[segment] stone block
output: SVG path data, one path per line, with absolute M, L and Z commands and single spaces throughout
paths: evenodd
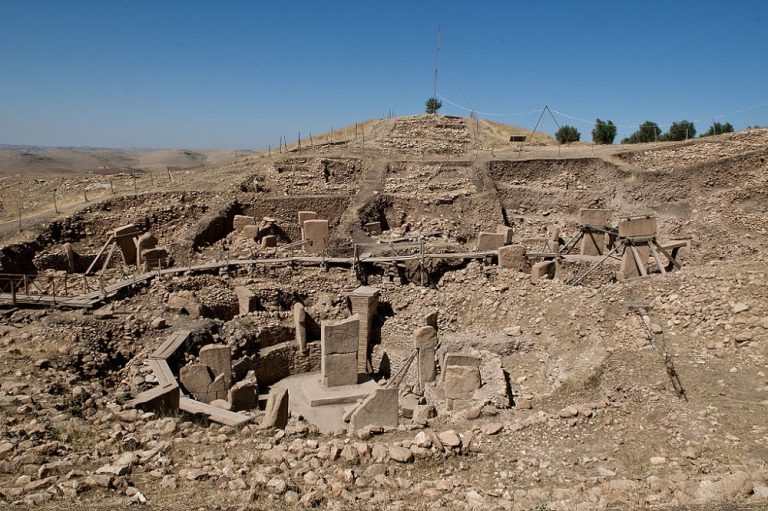
M 514 232 L 513 228 L 505 225 L 498 225 L 496 229 L 496 233 L 504 235 L 504 244 L 511 244 L 513 241 L 513 232 Z
M 555 275 L 556 266 L 554 261 L 541 261 L 533 265 L 531 271 L 531 281 L 534 283 L 538 282 L 544 279 L 553 279 Z
M 141 235 L 134 240 L 135 246 L 136 256 L 136 260 L 137 266 L 142 266 L 144 262 L 141 255 L 144 250 L 148 250 L 156 247 L 158 242 L 157 238 L 150 232 L 148 232 Z
M 358 372 L 365 373 L 372 369 L 369 359 L 368 354 L 369 347 L 372 341 L 372 329 L 378 306 L 380 289 L 362 285 L 349 294 L 349 299 L 353 315 L 357 315 L 360 320 L 358 351 Z
M 139 394 L 132 400 L 127 405 L 141 410 L 158 414 L 175 412 L 179 409 L 180 390 L 178 385 L 175 382 L 164 385 L 160 385 Z
M 429 419 L 436 417 L 437 413 L 435 407 L 432 405 L 418 405 L 414 407 L 413 414 L 413 423 L 421 425 L 427 425 Z
M 133 224 L 129 224 L 117 228 L 112 231 L 117 245 L 121 252 L 121 254 L 124 264 L 129 265 L 136 264 L 137 258 L 136 246 L 135 241 L 135 237 L 139 232 L 138 228 Z
M 355 314 L 351 317 L 340 320 L 326 320 L 321 323 L 321 343 L 322 355 L 357 353 L 358 349 L 359 323 L 360 323 L 359 316 Z
M 618 229 L 618 236 L 621 238 L 642 238 L 654 236 L 657 234 L 657 222 L 656 217 L 650 216 L 638 217 L 623 218 L 619 220 Z
M 277 247 L 278 236 L 274 235 L 266 235 L 262 237 L 261 242 L 261 247 L 264 248 L 272 248 Z
M 301 231 L 302 240 L 307 239 L 305 236 L 304 226 L 304 222 L 308 220 L 313 220 L 317 219 L 317 213 L 313 211 L 298 211 L 298 221 Z
M 65 243 L 63 247 L 65 255 L 67 262 L 67 269 L 68 273 L 75 273 L 77 268 L 76 267 L 76 263 L 77 255 L 72 247 L 71 243 Z
M 329 224 L 328 220 L 314 220 L 308 220 L 303 223 L 304 235 L 304 239 L 311 241 L 304 246 L 305 252 L 313 254 L 320 253 L 325 249 L 329 235 Z
M 261 424 L 266 428 L 273 428 L 284 429 L 288 423 L 289 413 L 289 394 L 287 389 L 277 388 L 272 391 L 269 395 L 265 410 L 265 414 Z
M 450 399 L 471 400 L 475 391 L 481 387 L 480 371 L 478 367 L 468 366 L 449 366 L 444 369 L 443 386 L 444 395 L 446 399 Z
M 367 232 L 372 235 L 380 235 L 382 232 L 382 227 L 380 222 L 369 222 L 364 225 L 364 226 Z
M 239 314 L 247 314 L 256 310 L 259 304 L 257 295 L 247 288 L 243 286 L 237 286 L 234 290 L 238 300 L 239 308 Z
M 419 383 L 422 388 L 428 383 L 436 381 L 436 352 L 434 347 L 422 347 L 424 348 L 419 348 L 417 361 L 419 372 Z
M 218 374 L 208 388 L 207 395 L 202 401 L 209 403 L 217 399 L 226 400 L 228 396 L 228 391 L 231 384 L 226 378 L 224 374 Z
M 602 227 L 606 227 L 610 225 L 612 214 L 612 210 L 602 209 L 580 209 L 580 221 L 582 226 Z M 605 235 L 601 233 L 588 233 L 587 231 L 581 241 L 580 254 L 592 256 L 601 255 L 606 251 Z
M 324 356 L 321 363 L 322 367 L 322 381 L 324 386 L 328 387 L 358 384 L 357 353 L 332 354 Z
M 204 401 L 207 397 L 209 387 L 213 381 L 213 377 L 208 367 L 203 364 L 190 364 L 180 368 L 179 379 L 181 384 L 187 392 L 200 401 Z
M 493 233 L 489 232 L 480 232 L 477 241 L 477 251 L 487 251 L 496 250 L 505 244 L 506 238 L 506 234 Z
M 295 341 L 298 350 L 302 353 L 306 352 L 307 348 L 306 314 L 303 304 L 296 302 L 293 307 L 293 311 L 295 332 Z
M 432 311 L 427 313 L 424 317 L 426 326 L 430 326 L 437 331 L 438 329 L 438 321 L 439 315 L 438 311 Z
M 530 263 L 526 255 L 526 247 L 523 245 L 509 245 L 498 248 L 498 262 L 500 267 L 517 271 L 526 272 L 530 270 Z
M 147 268 L 156 268 L 161 267 L 165 268 L 169 266 L 168 250 L 164 248 L 156 247 L 154 248 L 146 249 L 141 251 L 141 256 L 142 264 L 146 263 Z
M 350 429 L 354 431 L 360 430 L 367 426 L 374 427 L 397 427 L 399 423 L 398 400 L 399 392 L 397 388 L 386 389 L 381 388 L 376 390 L 365 399 L 352 415 L 350 421 Z
M 636 278 L 642 275 L 629 247 L 627 247 L 622 257 L 620 271 L 623 275 L 624 278 Z M 642 245 L 638 246 L 635 246 L 644 269 L 647 273 L 650 250 L 647 245 Z
M 435 349 L 438 341 L 437 332 L 432 326 L 424 326 L 414 330 L 413 337 L 414 347 L 420 349 L 424 348 L 429 349 Z
M 447 352 L 443 359 L 443 367 L 452 366 L 461 366 L 480 367 L 482 360 L 479 356 L 457 352 Z
M 260 231 L 258 226 L 254 225 L 246 225 L 241 228 L 238 232 L 240 237 L 248 239 L 255 239 L 258 235 Z
M 226 382 L 227 390 L 232 382 L 232 368 L 231 351 L 230 347 L 225 345 L 212 344 L 204 346 L 200 349 L 199 356 L 200 363 L 206 365 L 211 371 L 214 376 L 223 376 Z
M 250 216 L 240 215 L 235 215 L 233 219 L 233 230 L 240 232 L 244 227 L 249 226 L 255 226 L 256 224 L 254 218 Z
M 241 381 L 231 387 L 228 392 L 228 401 L 230 404 L 233 412 L 255 409 L 258 405 L 258 390 L 254 381 Z

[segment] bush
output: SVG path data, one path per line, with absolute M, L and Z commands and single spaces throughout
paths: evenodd
M 701 137 L 716 135 L 724 133 L 732 133 L 734 130 L 733 126 L 727 122 L 723 124 L 715 122 L 709 127 L 708 131 L 701 135 Z
M 562 125 L 556 133 L 555 137 L 558 142 L 562 144 L 567 143 L 580 141 L 580 133 L 574 126 Z
M 692 122 L 685 120 L 681 121 L 673 122 L 668 131 L 662 136 L 662 140 L 669 141 L 680 141 L 695 137 L 696 131 L 695 127 Z
M 438 99 L 433 97 L 426 100 L 426 113 L 431 114 L 436 114 L 442 106 L 442 102 Z
M 622 140 L 621 144 L 630 143 L 628 144 L 636 143 L 651 142 L 657 140 L 662 131 L 655 122 L 650 121 L 646 121 L 641 124 L 638 130 L 629 137 Z
M 595 127 L 592 131 L 592 139 L 595 144 L 613 144 L 617 133 L 617 128 L 610 120 L 606 121 L 602 121 L 601 119 L 597 118 L 595 123 Z

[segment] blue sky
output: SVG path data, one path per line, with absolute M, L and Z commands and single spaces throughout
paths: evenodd
M 665 129 L 674 120 L 693 119 L 701 133 L 716 115 L 754 107 L 716 120 L 740 127 L 768 123 L 768 3 L 764 1 L 548 1 L 459 2 L 455 1 L 322 2 L 186 1 L 62 1 L 0 0 L 0 143 L 118 147 L 259 148 L 277 144 L 281 133 L 294 140 L 298 132 L 316 134 L 364 119 L 423 112 L 424 102 L 432 93 L 436 28 L 442 26 L 438 94 L 458 105 L 497 115 L 487 118 L 532 128 L 539 114 L 511 115 L 541 110 L 544 106 L 582 120 L 609 119 L 624 127 L 652 119 Z M 557 120 L 576 126 L 588 141 L 591 125 L 561 117 Z M 464 110 L 444 102 L 442 113 L 467 114 Z M 544 129 L 553 132 L 556 125 L 548 118 Z M 620 138 L 634 130 L 621 127 Z

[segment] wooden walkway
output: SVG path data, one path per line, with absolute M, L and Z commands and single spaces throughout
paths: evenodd
M 389 256 L 366 256 L 357 258 L 347 257 L 298 256 L 258 259 L 236 259 L 210 262 L 204 264 L 160 269 L 135 275 L 124 280 L 105 286 L 103 290 L 92 291 L 75 296 L 61 296 L 20 292 L 12 293 L 0 293 L 0 304 L 45 306 L 63 308 L 90 308 L 113 297 L 123 290 L 148 282 L 157 277 L 188 272 L 197 273 L 214 271 L 218 269 L 245 266 L 260 266 L 325 265 L 386 264 L 425 259 L 457 259 L 461 260 L 484 259 L 497 256 L 498 251 L 488 251 L 452 253 L 432 253 Z M 28 277 L 34 280 L 34 275 Z

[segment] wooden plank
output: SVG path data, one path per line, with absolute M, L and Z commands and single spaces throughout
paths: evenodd
M 666 274 L 667 272 L 664 265 L 663 265 L 660 257 L 653 244 L 649 244 L 650 250 L 653 257 L 657 265 L 657 266 L 662 274 Z
M 210 420 L 215 422 L 233 427 L 238 427 L 246 423 L 251 421 L 251 417 L 246 416 L 241 414 L 221 409 L 214 406 L 191 399 L 187 397 L 181 397 L 179 403 L 179 408 L 184 411 L 191 414 L 196 415 L 200 414 L 205 416 Z
M 114 238 L 114 234 L 110 234 L 107 241 L 98 253 L 84 274 L 86 275 L 90 274 L 98 261 L 106 249 L 109 244 L 113 242 Z
M 170 368 L 165 360 L 150 358 L 147 362 L 161 386 L 177 383 L 175 378 Z
M 629 245 L 630 250 L 639 272 L 642 278 L 643 277 L 647 276 L 647 272 L 645 267 L 645 263 L 643 261 L 634 245 Z
M 162 344 L 149 356 L 153 359 L 167 360 L 191 335 L 191 331 L 187 330 L 180 330 L 170 334 Z

